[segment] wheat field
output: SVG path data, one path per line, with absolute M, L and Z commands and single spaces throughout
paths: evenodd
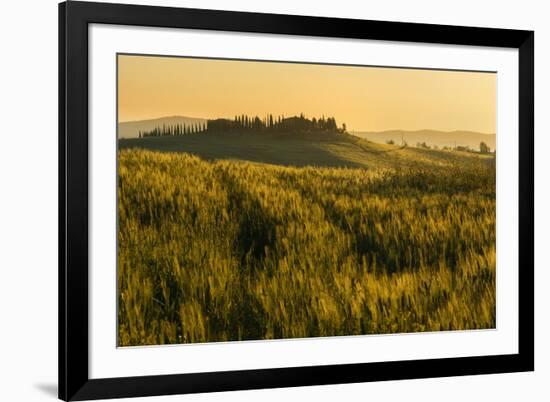
M 204 160 L 189 154 L 126 149 L 118 152 L 118 346 L 186 343 L 492 328 L 496 326 L 495 197 L 495 164 L 470 157 L 467 162 L 388 168 L 291 167 L 231 160 Z

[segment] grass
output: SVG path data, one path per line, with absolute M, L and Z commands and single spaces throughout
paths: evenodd
M 120 346 L 406 332 L 495 328 L 495 160 L 449 152 L 407 149 L 358 141 L 354 138 L 320 139 L 309 144 L 299 138 L 280 143 L 281 150 L 261 149 L 273 145 L 274 139 L 258 139 L 247 146 L 260 148 L 256 154 L 235 145 L 223 151 L 223 139 L 209 139 L 209 146 L 192 139 L 176 144 L 181 138 L 152 138 L 123 142 L 119 151 L 118 314 L 118 338 Z M 172 152 L 177 145 L 182 153 L 128 149 L 140 144 L 135 141 L 158 141 L 143 147 Z M 239 151 L 242 159 L 267 161 L 282 160 L 282 166 L 217 158 L 236 158 Z M 292 166 L 299 154 L 308 151 L 310 166 Z
M 473 157 L 489 161 L 495 158 L 492 156 L 474 155 L 463 152 L 451 151 L 440 151 L 375 143 L 352 135 L 331 132 L 275 133 L 215 133 L 199 134 L 171 137 L 151 137 L 139 139 L 119 139 L 119 149 L 137 148 L 165 152 L 184 152 L 196 155 L 208 160 L 231 159 L 290 166 L 357 167 L 382 168 L 420 166 L 445 166 L 450 163 L 467 162 Z

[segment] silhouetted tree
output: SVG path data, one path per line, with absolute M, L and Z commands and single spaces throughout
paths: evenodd
M 167 136 L 177 136 L 202 133 L 215 132 L 229 132 L 242 129 L 253 130 L 254 132 L 273 131 L 292 131 L 298 132 L 321 131 L 329 131 L 343 133 L 347 133 L 347 128 L 345 123 L 339 128 L 334 117 L 307 118 L 302 112 L 299 116 L 286 117 L 282 115 L 275 117 L 271 114 L 267 114 L 263 117 L 244 115 L 236 115 L 231 119 L 216 119 L 190 124 L 181 123 L 175 124 L 163 124 L 147 131 L 138 131 L 138 138 Z M 487 146 L 486 152 L 491 152 Z M 424 143 L 418 146 L 425 146 Z
M 490 147 L 484 142 L 480 142 L 479 148 L 481 153 L 486 154 L 486 153 L 490 153 Z

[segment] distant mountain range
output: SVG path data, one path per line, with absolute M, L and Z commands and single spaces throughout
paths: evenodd
M 148 131 L 153 129 L 156 127 L 161 127 L 164 125 L 175 125 L 179 124 L 192 125 L 206 122 L 207 119 L 182 116 L 172 116 L 161 118 L 127 122 L 121 122 L 118 126 L 118 138 L 137 138 L 140 131 Z
M 418 143 L 424 142 L 428 145 L 442 147 L 447 146 L 451 147 L 458 146 L 467 146 L 475 150 L 479 149 L 480 142 L 485 142 L 493 151 L 496 146 L 496 134 L 488 134 L 469 131 L 452 131 L 448 132 L 444 131 L 428 130 L 409 131 L 403 130 L 390 130 L 381 132 L 353 132 L 354 135 L 379 143 L 385 143 L 391 140 L 396 144 L 400 145 L 404 140 L 409 146 L 414 146 Z

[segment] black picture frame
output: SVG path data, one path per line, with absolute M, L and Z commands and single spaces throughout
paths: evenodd
M 497 373 L 534 371 L 534 32 L 517 30 L 374 21 L 192 9 L 70 1 L 59 5 L 59 398 L 65 400 L 81 400 L 282 387 Z M 99 379 L 89 379 L 88 322 L 88 82 L 88 27 L 90 23 L 198 29 L 207 30 L 365 39 L 514 48 L 519 51 L 519 259 L 517 263 L 519 279 L 519 342 L 517 354 L 302 367 Z

